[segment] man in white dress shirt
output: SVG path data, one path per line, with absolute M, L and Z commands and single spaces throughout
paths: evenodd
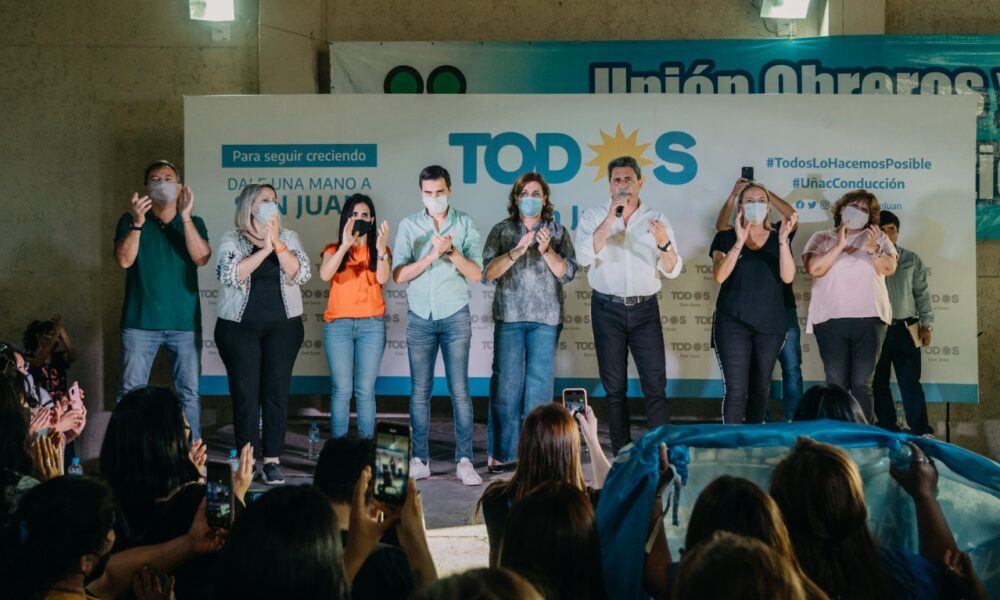
M 674 233 L 667 219 L 640 199 L 639 193 L 644 183 L 638 163 L 633 157 L 625 156 L 611 161 L 608 166 L 610 201 L 586 210 L 577 229 L 576 248 L 579 265 L 588 266 L 588 282 L 592 288 L 591 315 L 600 376 L 606 395 L 611 442 L 614 454 L 631 441 L 629 414 L 627 404 L 627 360 L 630 350 L 637 368 L 645 402 L 648 427 L 653 428 L 669 422 L 669 408 L 665 392 L 666 378 L 664 343 L 657 295 L 661 287 L 660 273 L 673 280 L 682 270 L 682 260 L 673 241 Z

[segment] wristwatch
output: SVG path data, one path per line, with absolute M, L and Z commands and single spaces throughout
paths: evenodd
M 672 241 L 668 240 L 663 246 L 657 246 L 658 250 L 662 252 L 667 252 L 671 250 L 672 246 Z
M 135 231 L 140 231 L 142 230 L 142 226 L 137 226 L 133 224 L 134 225 L 130 226 L 130 230 Z
M 455 250 L 454 246 L 450 246 L 448 250 L 446 250 L 443 254 L 447 256 L 451 256 L 454 252 Z

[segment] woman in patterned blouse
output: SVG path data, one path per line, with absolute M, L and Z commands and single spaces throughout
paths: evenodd
M 535 406 L 552 401 L 554 380 L 554 357 L 563 318 L 563 286 L 572 280 L 577 269 L 571 237 L 567 229 L 553 220 L 554 212 L 548 185 L 539 173 L 529 172 L 519 177 L 510 191 L 507 208 L 509 217 L 494 226 L 488 235 L 483 254 L 484 282 L 496 284 L 492 312 L 495 323 L 488 434 L 488 467 L 491 472 L 503 471 L 504 464 L 515 461 L 521 421 Z

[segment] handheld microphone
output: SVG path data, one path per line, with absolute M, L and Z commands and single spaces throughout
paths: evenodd
M 618 206 L 615 213 L 618 218 L 622 217 L 624 208 L 624 206 Z M 624 198 L 628 196 L 628 192 L 623 190 L 617 193 L 618 198 Z

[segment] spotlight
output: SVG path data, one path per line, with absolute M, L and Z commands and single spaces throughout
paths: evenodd
M 235 0 L 189 0 L 190 15 L 190 19 L 195 20 L 221 22 L 235 20 L 235 10 L 234 8 Z
M 762 0 L 760 15 L 762 18 L 783 19 L 803 19 L 807 16 L 810 0 Z

